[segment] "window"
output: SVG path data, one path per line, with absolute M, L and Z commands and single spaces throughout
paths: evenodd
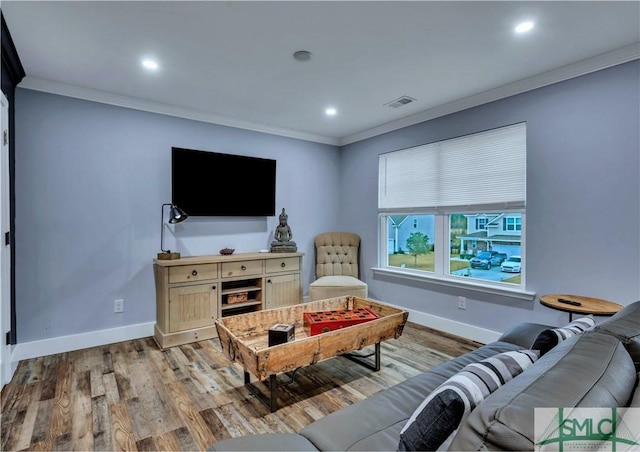
M 389 215 L 385 216 L 387 224 L 386 228 L 389 233 L 387 243 L 388 265 L 391 267 L 412 269 L 433 272 L 435 265 L 433 249 L 433 242 L 435 235 L 435 215 L 429 215 Z M 413 228 L 402 227 L 407 224 L 413 224 Z M 422 226 L 417 232 L 418 220 Z
M 500 287 L 509 290 L 524 290 L 525 253 L 523 235 L 526 213 L 525 204 L 526 182 L 526 123 L 514 125 L 380 155 L 379 160 L 379 208 L 381 237 L 380 268 L 421 277 L 483 287 Z
M 521 223 L 521 218 L 519 217 L 508 217 L 504 218 L 504 223 L 503 228 L 507 231 L 521 231 L 522 228 Z

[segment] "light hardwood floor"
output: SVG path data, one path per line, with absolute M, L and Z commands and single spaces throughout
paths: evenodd
M 444 334 L 409 322 L 402 336 L 382 343 L 382 368 L 377 373 L 341 357 L 326 360 L 298 371 L 294 383 L 279 389 L 278 411 L 273 413 L 244 386 L 242 367 L 230 362 L 221 352 L 218 340 L 214 339 L 160 350 L 151 337 L 22 361 L 11 382 L 1 390 L 1 450 L 203 450 L 217 440 L 249 434 L 273 432 L 296 432 L 320 417 L 356 402 L 454 357 L 477 348 L 479 344 Z

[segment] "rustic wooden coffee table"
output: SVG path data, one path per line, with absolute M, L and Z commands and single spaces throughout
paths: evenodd
M 229 359 L 242 365 L 244 369 L 244 381 L 248 388 L 262 400 L 259 394 L 251 387 L 250 374 L 254 375 L 261 383 L 268 380 L 269 400 L 267 404 L 272 412 L 277 409 L 277 388 L 286 384 L 292 383 L 299 368 L 315 364 L 323 360 L 341 355 L 349 358 L 374 370 L 380 370 L 380 344 L 383 340 L 400 337 L 408 317 L 408 312 L 370 299 L 347 296 L 315 301 L 286 307 L 218 318 L 215 322 L 222 349 Z M 308 334 L 303 325 L 303 312 L 345 309 L 349 310 L 366 307 L 378 314 L 378 318 L 367 322 L 312 336 Z M 268 347 L 268 329 L 277 324 L 293 324 L 295 328 L 295 340 L 274 346 Z M 350 353 L 375 344 L 375 351 L 370 355 L 359 355 Z M 290 380 L 283 383 L 277 382 L 277 374 L 288 373 Z M 373 363 L 368 358 L 374 356 Z

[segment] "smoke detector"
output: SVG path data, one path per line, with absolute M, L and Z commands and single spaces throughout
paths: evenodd
M 299 50 L 295 52 L 294 51 L 293 57 L 298 61 L 307 61 L 311 59 L 311 52 L 310 52 L 306 50 Z
M 383 105 L 393 108 L 398 108 L 408 104 L 417 100 L 408 96 L 402 96 L 398 98 Z

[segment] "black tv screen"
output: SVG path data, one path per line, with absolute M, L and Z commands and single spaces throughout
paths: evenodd
M 191 216 L 275 216 L 276 170 L 276 160 L 179 148 L 172 146 L 172 202 Z

